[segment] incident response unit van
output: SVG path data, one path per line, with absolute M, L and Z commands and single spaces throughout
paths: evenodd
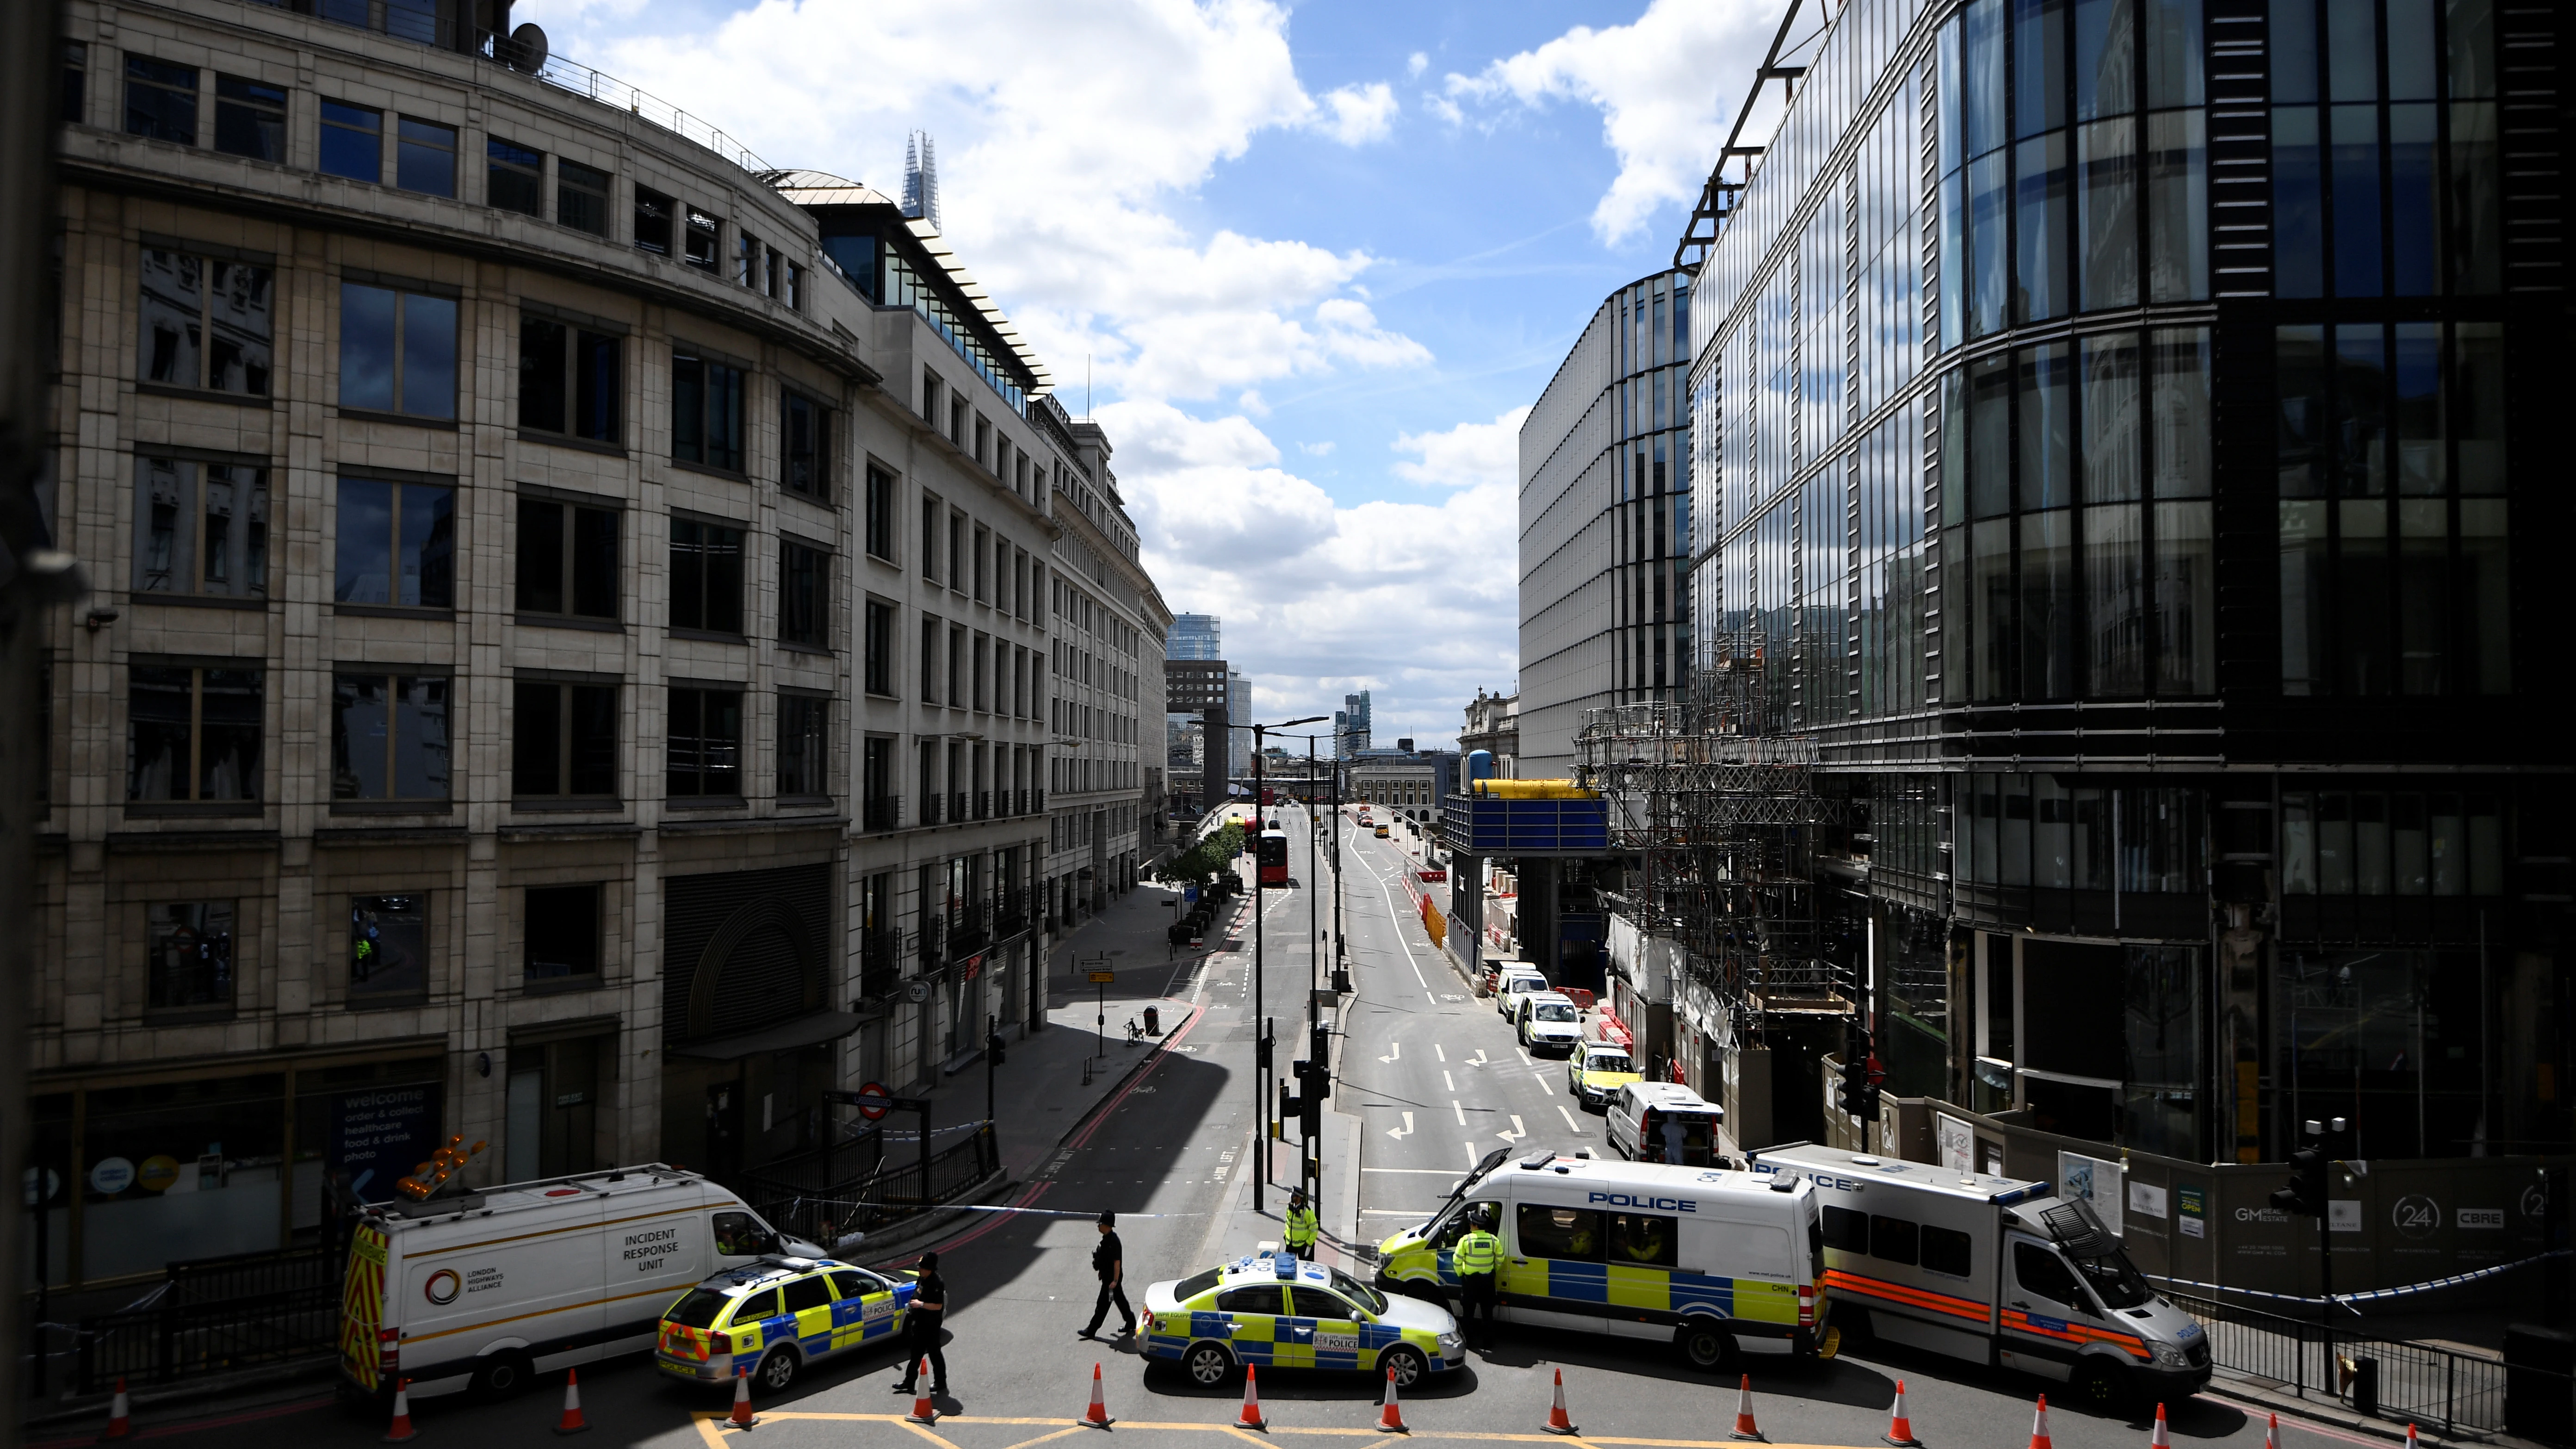
M 1724 1110 L 1681 1083 L 1639 1081 L 1629 1083 L 1610 1099 L 1606 1111 L 1606 1135 L 1612 1148 L 1633 1159 L 1679 1166 L 1734 1166 L 1719 1153 L 1718 1129 Z
M 2109 1408 L 2138 1395 L 2177 1402 L 2204 1387 L 2212 1374 L 2209 1341 L 2195 1320 L 2154 1292 L 2086 1202 L 2055 1196 L 2049 1184 L 1795 1144 L 1752 1152 L 1755 1172 L 1811 1182 L 1820 1195 L 1827 1284 L 1839 1300 L 1845 1331 L 1867 1330 L 1893 1342 L 2073 1383 L 2084 1400 Z
M 782 1253 L 825 1258 L 822 1248 L 776 1232 L 731 1192 L 688 1170 L 650 1164 L 368 1207 L 354 1230 L 345 1277 L 339 1343 L 343 1379 L 361 1390 L 390 1392 L 398 1379 L 409 1379 L 414 1398 L 468 1389 L 497 1398 L 521 1388 L 533 1374 L 655 1347 L 657 1324 L 665 1308 L 712 1273 Z
M 1827 1317 L 1815 1191 L 1804 1181 L 1744 1172 L 1629 1163 L 1541 1149 L 1510 1161 L 1507 1149 L 1490 1154 L 1429 1220 L 1398 1231 L 1381 1243 L 1378 1282 L 1387 1291 L 1447 1299 L 1458 1287 L 1452 1252 L 1477 1207 L 1489 1208 L 1504 1247 L 1496 1310 L 1503 1321 L 1673 1342 L 1696 1368 L 1722 1370 L 1740 1353 L 1807 1357 L 1830 1356 L 1835 1342 Z

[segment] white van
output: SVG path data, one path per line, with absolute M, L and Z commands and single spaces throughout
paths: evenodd
M 1673 1342 L 1692 1365 L 1708 1372 L 1727 1368 L 1741 1354 L 1830 1358 L 1837 1341 L 1828 1325 L 1816 1191 L 1806 1182 L 1741 1172 L 1627 1163 L 1542 1149 L 1509 1162 L 1507 1150 L 1490 1154 L 1428 1221 L 1403 1229 L 1381 1243 L 1377 1283 L 1384 1291 L 1444 1299 L 1458 1286 L 1451 1253 L 1476 1207 L 1489 1207 L 1506 1251 L 1498 1285 L 1498 1317 L 1503 1321 Z
M 1550 991 L 1552 986 L 1537 968 L 1526 963 L 1515 962 L 1502 965 L 1497 972 L 1494 996 L 1498 1013 L 1508 1020 L 1515 1019 L 1521 996 L 1534 991 Z
M 1520 997 L 1515 1019 L 1517 1034 L 1522 1045 L 1533 1051 L 1571 1052 L 1582 1043 L 1581 1013 L 1571 998 L 1552 990 L 1525 992 Z
M 1842 1302 L 1846 1331 L 1865 1329 L 1893 1342 L 2073 1384 L 2080 1397 L 2096 1408 L 2115 1408 L 2133 1397 L 2178 1402 L 2205 1386 L 2211 1375 L 2210 1343 L 2195 1320 L 2154 1292 L 2086 1203 L 2053 1195 L 2049 1184 L 1793 1144 L 1753 1152 L 1755 1172 L 1812 1183 L 1820 1195 L 1826 1281 Z
M 731 1192 L 692 1172 L 655 1164 L 503 1186 L 423 1201 L 370 1205 L 355 1230 L 345 1278 L 339 1345 L 343 1378 L 366 1392 L 390 1391 L 398 1379 L 409 1379 L 414 1398 L 471 1389 L 495 1399 L 516 1391 L 534 1374 L 655 1347 L 657 1320 L 670 1303 L 712 1273 L 780 1253 L 826 1259 L 822 1247 L 777 1233 Z
M 1718 1128 L 1723 1119 L 1723 1109 L 1679 1083 L 1640 1081 L 1625 1085 L 1606 1107 L 1607 1137 L 1612 1146 L 1631 1159 L 1669 1163 L 1678 1149 L 1678 1166 L 1732 1166 L 1719 1153 Z

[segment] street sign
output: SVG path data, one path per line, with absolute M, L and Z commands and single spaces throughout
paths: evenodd
M 1088 973 L 1089 981 L 1096 984 L 1110 984 L 1114 982 L 1115 976 L 1114 971 L 1094 969 Z
M 916 1105 L 912 1100 L 895 1098 L 881 1083 L 868 1082 L 856 1091 L 828 1090 L 821 1094 L 824 1100 L 831 1103 L 856 1107 L 864 1118 L 870 1121 L 881 1120 L 889 1110 L 898 1108 L 911 1109 Z

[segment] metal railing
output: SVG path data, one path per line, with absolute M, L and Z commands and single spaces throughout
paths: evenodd
M 862 802 L 862 829 L 872 831 L 890 831 L 899 828 L 901 815 L 901 796 L 897 794 L 882 794 L 864 798 Z
M 168 1264 L 164 1285 L 150 1305 L 83 1318 L 77 1328 L 74 1388 L 79 1393 L 101 1392 L 121 1377 L 136 1383 L 158 1383 L 326 1352 L 333 1346 L 339 1319 L 344 1256 L 335 1242 L 320 1245 Z
M 2501 1359 L 2419 1342 L 2383 1339 L 2357 1332 L 2185 1294 L 2169 1292 L 2165 1296 L 2201 1324 L 2209 1339 L 2213 1365 L 2289 1390 L 2298 1397 L 2331 1400 L 2383 1417 L 2493 1432 L 2512 1432 L 2508 1410 L 2508 1367 Z M 2576 1387 L 2567 1375 L 2519 1367 L 2511 1369 L 2516 1392 L 2553 1392 L 2562 1405 Z M 2525 1389 L 2522 1376 L 2536 1376 Z
M 878 1231 L 903 1219 L 960 1199 L 1001 1169 L 993 1123 L 976 1123 L 961 1139 L 931 1153 L 926 1190 L 922 1163 L 906 1143 L 885 1143 L 881 1131 L 826 1152 L 818 1147 L 745 1173 L 742 1195 L 775 1228 L 818 1240 L 829 1232 Z

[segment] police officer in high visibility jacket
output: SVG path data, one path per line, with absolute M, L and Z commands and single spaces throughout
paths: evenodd
M 1302 1259 L 1311 1259 L 1319 1231 L 1318 1215 L 1308 1205 L 1304 1190 L 1300 1188 L 1293 1191 L 1285 1217 L 1284 1237 L 1287 1250 L 1293 1255 Z
M 1491 1346 L 1497 1291 L 1497 1276 L 1503 1255 L 1502 1240 L 1491 1230 L 1494 1222 L 1491 1209 L 1478 1206 L 1471 1215 L 1471 1230 L 1462 1236 L 1453 1249 L 1452 1264 L 1462 1290 L 1464 1314 L 1462 1331 L 1470 1347 Z

